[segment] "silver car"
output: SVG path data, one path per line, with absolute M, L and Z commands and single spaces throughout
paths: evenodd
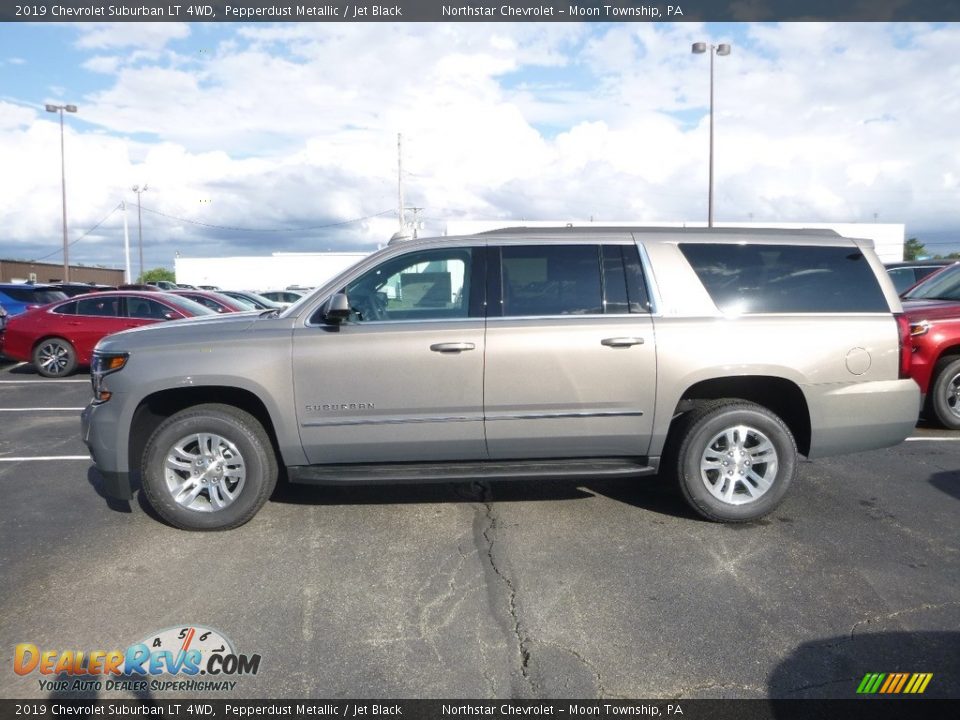
M 868 242 L 817 231 L 691 230 L 628 228 L 590 229 L 513 229 L 471 236 L 419 240 L 388 246 L 319 288 L 309 298 L 282 312 L 183 321 L 112 335 L 99 343 L 92 372 L 94 398 L 83 414 L 83 435 L 111 495 L 131 498 L 130 472 L 140 469 L 145 497 L 165 520 L 184 529 L 227 529 L 248 522 L 272 493 L 281 465 L 292 482 L 323 483 L 415 482 L 492 478 L 594 478 L 656 474 L 676 481 L 692 508 L 710 520 L 738 522 L 760 518 L 778 505 L 797 473 L 798 454 L 813 458 L 890 446 L 904 440 L 918 419 L 919 389 L 909 377 L 908 329 L 894 288 Z

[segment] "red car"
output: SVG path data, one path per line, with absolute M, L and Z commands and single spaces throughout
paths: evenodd
M 207 307 L 212 310 L 218 313 L 245 312 L 255 309 L 233 298 L 211 291 L 184 289 L 168 291 L 172 294 L 187 298 Z
M 0 335 L 0 353 L 14 360 L 32 362 L 40 375 L 47 377 L 64 377 L 80 366 L 89 365 L 93 349 L 98 341 L 107 335 L 124 330 L 162 321 L 210 314 L 214 312 L 187 299 L 166 293 L 113 291 L 90 294 L 32 309 L 10 318 L 6 328 Z
M 913 349 L 911 374 L 919 385 L 924 396 L 924 414 L 951 429 L 960 429 L 960 263 L 954 263 L 928 276 L 901 295 L 903 306 L 910 321 Z
M 947 428 L 960 430 L 960 302 L 937 300 L 904 300 L 903 305 L 910 323 L 913 351 L 911 361 L 911 375 L 919 385 L 924 398 L 924 410 L 928 417 L 934 418 Z

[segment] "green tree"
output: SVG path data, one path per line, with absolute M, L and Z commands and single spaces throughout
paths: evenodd
M 175 276 L 174 272 L 166 268 L 161 267 L 148 270 L 144 272 L 137 281 L 140 284 L 164 280 L 166 281 L 175 282 Z
M 928 253 L 923 243 L 922 243 L 916 238 L 909 238 L 904 245 L 904 260 L 916 260 L 928 255 Z

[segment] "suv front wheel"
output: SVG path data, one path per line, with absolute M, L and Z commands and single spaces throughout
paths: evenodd
M 249 521 L 271 495 L 277 480 L 278 468 L 272 445 L 261 423 L 249 413 L 229 405 L 205 404 L 179 411 L 161 423 L 148 441 L 142 460 L 142 485 L 149 503 L 166 521 L 179 528 L 189 530 L 223 530 L 235 528 Z
M 781 501 L 796 473 L 797 451 L 793 435 L 782 419 L 762 406 L 742 400 L 722 400 L 710 402 L 693 410 L 678 420 L 675 455 L 667 461 L 673 461 L 681 492 L 692 508 L 705 518 L 721 522 L 745 522 L 759 518 L 771 512 Z

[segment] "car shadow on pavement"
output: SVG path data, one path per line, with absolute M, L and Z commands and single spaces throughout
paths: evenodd
M 494 481 L 376 484 L 338 485 L 319 485 L 290 483 L 281 479 L 271 498 L 271 502 L 304 505 L 343 505 L 488 502 L 544 501 L 588 499 L 594 495 L 579 488 L 582 483 L 566 480 L 544 481 Z
M 641 477 L 594 480 L 547 479 L 529 480 L 497 480 L 489 481 L 363 485 L 322 485 L 294 484 L 281 480 L 271 499 L 272 502 L 304 505 L 342 505 L 489 502 L 528 502 L 570 500 L 585 500 L 598 495 L 657 514 L 689 519 L 700 519 L 698 515 L 689 509 L 671 483 L 655 477 Z
M 281 477 L 269 501 L 282 504 L 327 506 L 348 505 L 374 505 L 489 502 L 528 502 L 570 500 L 584 500 L 600 496 L 660 515 L 692 520 L 703 520 L 687 506 L 672 483 L 655 477 L 604 479 L 600 480 L 514 480 L 426 483 L 335 485 L 294 484 Z M 150 506 L 141 491 L 139 472 L 131 473 L 132 501 L 119 500 L 105 493 L 103 477 L 95 466 L 91 465 L 86 473 L 88 482 L 111 510 L 125 514 L 132 513 L 131 502 L 136 502 L 144 512 L 154 519 L 164 522 Z
M 944 471 L 933 474 L 930 479 L 930 483 L 936 488 L 956 499 L 960 499 L 960 471 Z
M 907 673 L 908 679 L 915 673 L 931 673 L 932 677 L 922 695 L 902 695 L 907 683 L 901 686 L 900 697 L 957 698 L 960 693 L 960 632 L 940 631 L 890 631 L 886 632 L 866 632 L 814 641 L 799 646 L 773 670 L 768 680 L 768 697 L 784 699 L 821 699 L 865 697 L 856 693 L 867 674 Z M 905 710 L 904 717 L 920 717 L 920 708 L 911 708 L 916 714 Z M 888 690 L 886 694 L 871 693 L 877 697 L 897 697 Z

